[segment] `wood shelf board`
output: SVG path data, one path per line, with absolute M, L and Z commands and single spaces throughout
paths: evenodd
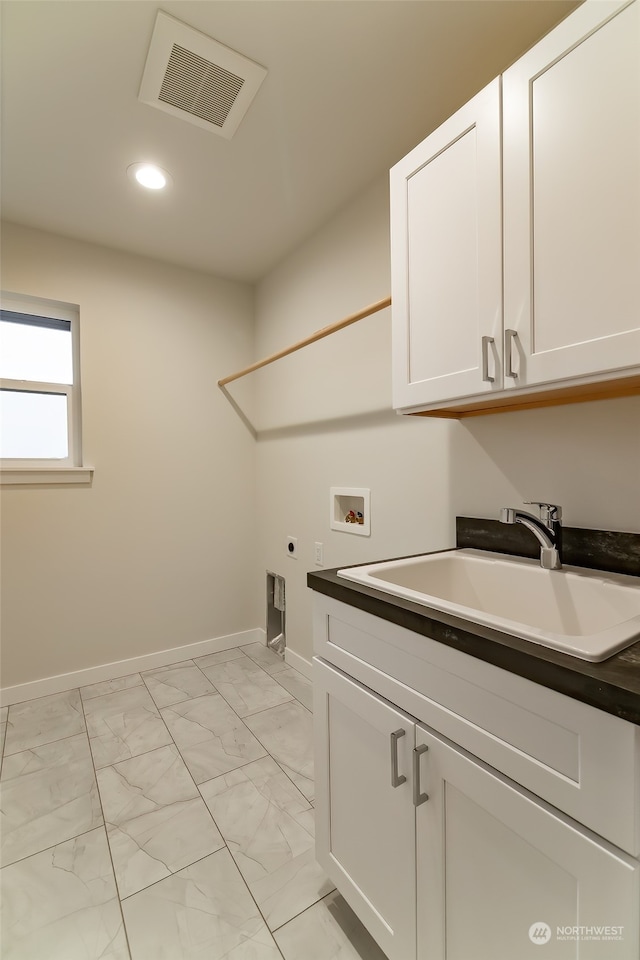
M 551 388 L 537 393 L 518 396 L 510 395 L 483 397 L 455 407 L 447 406 L 432 410 L 414 412 L 409 415 L 448 419 L 456 419 L 547 407 L 640 395 L 640 374 L 625 379 L 604 381 L 597 383 L 577 385 L 572 387 Z

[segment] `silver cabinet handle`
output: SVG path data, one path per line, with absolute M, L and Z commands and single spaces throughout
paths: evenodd
M 406 782 L 406 776 L 398 774 L 398 757 L 397 744 L 399 739 L 405 735 L 405 729 L 400 729 L 390 733 L 391 755 L 391 784 L 394 789 Z
M 486 382 L 492 383 L 496 380 L 494 377 L 489 375 L 488 357 L 489 353 L 489 346 L 494 343 L 494 338 L 489 336 L 482 336 L 482 380 Z
M 513 358 L 512 353 L 514 343 L 517 337 L 517 331 L 510 329 L 505 329 L 505 349 L 506 371 L 506 376 L 514 379 L 518 379 L 518 374 L 513 368 Z
M 422 744 L 414 748 L 413 753 L 413 802 L 416 807 L 420 805 L 429 799 L 428 794 L 420 792 L 420 758 L 422 754 L 429 750 L 427 744 Z

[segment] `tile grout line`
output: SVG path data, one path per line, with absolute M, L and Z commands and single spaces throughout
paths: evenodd
M 255 760 L 250 760 L 243 764 L 239 766 L 234 768 L 226 773 L 219 774 L 215 777 L 213 777 L 206 781 L 202 781 L 202 783 L 198 784 L 193 777 L 183 756 L 178 745 L 174 740 L 175 745 L 178 752 L 195 786 L 198 791 L 199 795 L 202 799 L 209 814 L 224 843 L 224 847 L 228 852 L 247 890 L 259 913 L 262 918 L 266 928 L 270 935 L 272 940 L 276 947 L 281 957 L 285 960 L 284 956 L 276 940 L 274 934 L 276 930 L 272 931 L 260 907 L 252 893 L 248 884 L 242 872 L 238 866 L 231 850 L 226 840 L 207 803 L 201 791 L 200 787 L 206 783 L 209 783 L 219 778 L 227 775 L 227 773 L 233 773 L 234 771 L 250 765 L 252 763 L 256 763 L 266 758 L 265 757 L 259 758 Z M 315 816 L 315 808 L 308 799 L 304 795 L 297 785 L 282 767 L 275 757 L 271 755 L 264 744 L 248 726 L 245 722 L 245 718 L 239 716 L 233 707 L 226 699 L 223 695 L 218 689 L 213 682 L 199 666 L 198 664 L 194 664 L 200 669 L 202 673 L 209 681 L 214 687 L 217 695 L 221 696 L 229 708 L 235 715 L 240 722 L 245 726 L 249 733 L 253 736 L 266 752 L 266 756 L 272 759 L 280 771 L 284 774 L 305 803 L 309 804 L 309 809 L 313 811 Z M 168 730 L 168 726 L 162 715 L 161 710 L 162 708 L 157 707 Z M 310 909 L 310 907 L 314 905 L 324 898 L 320 898 L 320 900 L 314 902 L 314 904 L 310 904 L 306 909 Z M 306 911 L 303 910 L 295 916 L 299 916 Z M 215 851 L 214 854 L 210 854 L 209 856 L 213 856 L 216 853 L 221 851 Z M 286 924 L 281 924 L 277 929 L 279 929 Z M 199 697 L 188 698 L 191 699 L 199 699 Z M 264 710 L 273 709 L 273 707 L 269 707 Z M 244 656 L 250 659 L 247 655 L 243 652 Z M 285 703 L 290 703 L 291 701 L 285 701 Z M 274 705 L 277 706 L 281 706 L 285 704 Z M 149 690 L 149 692 L 153 699 L 153 696 Z M 169 729 L 169 734 L 171 735 L 171 731 Z M 179 701 L 183 703 L 187 701 L 185 701 Z M 152 886 L 156 884 L 152 884 L 148 886 Z M 261 671 L 264 668 L 260 667 Z M 186 867 L 180 869 L 187 869 Z M 158 883 L 162 881 L 155 881 Z M 265 712 L 263 711 L 256 711 L 259 712 Z M 266 674 L 266 671 L 262 671 Z M 207 858 L 201 858 L 202 860 Z M 242 659 L 240 658 L 234 658 L 237 659 Z M 225 662 L 230 662 L 228 661 L 222 661 Z M 202 862 L 200 861 L 194 861 L 197 862 Z M 294 700 L 296 698 L 291 698 Z M 290 922 L 290 920 L 285 922 Z M 304 705 L 302 705 L 304 709 Z M 173 876 L 174 874 L 170 874 Z M 188 865 L 191 866 L 192 864 Z
M 272 704 L 271 706 L 262 708 L 246 715 L 247 716 L 252 716 L 265 710 L 270 709 L 275 706 L 278 706 L 291 701 L 296 698 L 280 684 L 265 670 L 251 658 L 245 655 L 248 660 L 256 666 L 268 677 L 272 680 L 287 693 L 289 699 L 281 702 L 283 704 Z M 241 720 L 246 719 L 240 716 L 232 705 L 225 696 L 215 684 L 213 680 L 209 677 L 207 675 L 202 668 L 199 668 L 204 675 L 214 687 L 216 691 L 225 701 L 228 705 Z
M 238 718 L 242 722 L 243 722 L 249 731 L 255 738 L 266 752 L 268 756 L 271 756 L 285 775 L 293 785 L 302 795 L 307 802 L 311 803 L 304 795 L 291 776 L 290 776 L 277 759 L 277 758 L 272 756 L 267 748 L 266 746 L 257 734 L 253 731 L 251 729 L 246 723 L 244 718 L 239 717 L 239 716 L 231 705 L 229 705 Z M 286 701 L 282 704 L 275 705 L 272 707 L 268 707 L 255 713 L 247 716 L 255 716 L 261 713 L 264 713 L 271 709 L 275 709 L 278 707 L 286 705 L 287 703 L 291 703 L 293 701 L 298 702 L 292 696 L 292 700 Z M 300 704 L 305 710 L 313 716 L 312 711 L 310 711 L 303 705 L 305 704 Z M 314 800 L 315 798 L 315 788 L 314 790 Z
M 229 852 L 235 866 L 242 880 L 262 919 L 266 929 L 270 936 L 280 956 L 285 960 L 284 956 L 275 938 L 274 933 L 270 928 L 266 919 L 260 907 L 254 897 L 244 876 L 239 868 L 230 850 Z
M 258 914 L 262 919 L 266 929 L 280 957 L 284 959 L 284 955 L 275 938 L 275 933 L 316 905 L 332 895 L 336 890 L 331 891 L 308 906 L 275 928 L 271 930 L 263 912 L 252 893 L 247 881 L 239 867 L 227 842 L 202 794 L 201 787 L 221 777 L 254 763 L 258 763 L 268 757 L 274 762 L 277 768 L 287 779 L 295 791 L 306 805 L 307 810 L 315 811 L 314 803 L 305 796 L 299 787 L 277 759 L 271 754 L 262 741 L 250 728 L 246 722 L 249 718 L 292 703 L 296 703 L 308 713 L 312 713 L 307 706 L 285 687 L 257 661 L 241 650 L 242 657 L 231 658 L 241 662 L 248 661 L 255 665 L 262 673 L 269 677 L 288 695 L 288 699 L 281 703 L 262 708 L 244 717 L 240 716 L 200 665 L 193 658 L 177 662 L 155 670 L 140 672 L 140 684 L 135 684 L 135 687 L 142 686 L 152 701 L 156 715 L 161 718 L 169 737 L 170 743 L 159 746 L 153 747 L 131 757 L 124 757 L 97 769 L 92 749 L 92 739 L 89 734 L 88 729 L 86 706 L 80 687 L 71 689 L 78 692 L 84 725 L 83 733 L 86 738 L 102 819 L 102 823 L 62 842 L 68 842 L 102 827 L 107 845 L 114 883 L 116 897 L 118 901 L 125 939 L 131 960 L 133 957 L 123 910 L 123 903 L 140 893 L 185 870 L 223 850 L 227 850 L 236 869 L 254 904 Z M 204 804 L 210 817 L 220 836 L 223 845 L 213 852 L 190 863 L 176 871 L 170 871 L 168 876 L 160 879 L 125 897 L 121 897 L 107 829 L 107 823 L 104 813 L 104 808 L 98 780 L 98 770 L 108 769 L 128 760 L 149 754 L 170 745 L 173 745 L 193 784 L 197 795 Z M 166 705 L 167 709 L 206 696 L 217 695 L 221 697 L 232 713 L 265 752 L 265 756 L 244 762 L 230 771 L 218 774 L 199 784 L 195 780 L 183 756 L 180 748 L 172 734 L 162 713 L 163 708 L 159 706 L 147 684 L 144 674 L 158 674 L 180 665 L 186 667 L 195 666 L 211 685 L 213 689 L 212 693 L 198 694 Z M 27 750 L 32 750 L 50 743 L 55 743 L 78 736 L 78 734 L 71 734 L 66 737 L 60 737 L 45 744 L 39 744 L 35 747 L 26 747 L 11 754 L 6 753 L 6 739 L 3 748 L 2 755 L 0 759 L 0 773 L 5 756 L 12 756 Z M 98 696 L 104 697 L 121 692 L 120 690 L 112 690 Z M 87 699 L 88 703 L 98 698 L 92 697 Z M 25 857 L 13 862 L 17 863 L 30 857 Z M 44 850 L 51 849 L 59 844 L 54 844 Z M 7 714 L 7 725 L 9 721 L 9 708 Z M 230 661 L 219 661 L 224 664 Z M 46 697 L 33 699 L 42 700 Z M 130 689 L 125 687 L 121 689 Z
M 287 778 L 297 792 L 308 805 L 310 810 L 313 811 L 315 820 L 315 806 L 302 792 L 299 787 L 277 759 L 277 758 L 270 754 L 265 745 L 255 732 L 248 728 L 253 735 L 267 752 L 267 754 L 276 764 L 278 768 Z M 336 892 L 336 887 L 330 893 L 320 898 L 309 905 L 294 916 L 290 918 L 270 932 L 278 950 L 284 958 L 284 956 L 276 939 L 275 933 L 280 930 L 318 904 Z M 292 694 L 291 694 L 292 700 L 296 702 L 304 709 L 312 715 L 312 711 L 307 708 L 305 704 Z M 264 672 L 278 683 L 276 678 L 262 667 L 261 664 L 257 664 Z M 251 716 L 261 713 L 273 708 L 269 707 L 250 715 Z M 291 693 L 282 684 L 277 684 L 281 686 L 287 693 Z M 295 668 L 290 668 L 298 673 L 300 672 L 295 670 Z M 290 703 L 291 701 L 285 701 L 285 703 Z M 315 798 L 315 789 L 314 791 L 314 800 Z M 258 661 L 252 661 L 256 663 Z
M 167 876 L 159 878 L 141 888 L 122 898 L 120 902 L 122 904 L 126 901 L 130 900 L 142 893 L 176 876 L 183 871 L 187 870 L 209 858 L 228 849 L 225 843 L 224 846 L 204 856 L 199 858 L 175 871 L 171 872 Z
M 137 684 L 132 687 L 123 689 L 134 689 L 139 686 L 142 686 L 150 698 L 158 716 L 162 721 L 167 732 L 170 738 L 171 743 L 153 747 L 131 756 L 121 758 L 98 768 L 95 765 L 95 761 L 92 750 L 91 751 L 92 759 L 94 766 L 94 770 L 102 770 L 138 756 L 143 756 L 165 746 L 174 745 L 180 751 L 162 715 L 161 710 L 156 703 L 151 693 L 143 680 L 141 684 Z M 91 738 L 88 734 L 88 726 L 86 723 L 86 712 L 84 706 L 84 701 L 82 701 L 83 710 L 85 718 L 85 725 L 87 729 L 87 734 L 89 738 L 89 745 L 91 750 L 91 743 L 92 739 L 100 739 L 98 738 Z M 114 695 L 123 692 L 123 690 L 117 690 L 100 696 L 105 697 Z M 89 698 L 92 701 L 99 698 Z M 180 754 L 182 760 L 182 755 Z
M 306 709 L 309 710 L 305 703 L 276 679 L 277 676 L 270 673 L 256 661 L 246 655 L 242 655 L 248 660 L 258 667 L 269 678 L 285 691 L 290 699 L 282 701 L 283 704 L 295 700 Z M 151 675 L 155 671 L 146 671 L 141 674 L 142 682 L 146 687 L 154 702 L 158 710 L 168 708 L 191 699 L 196 699 L 201 696 L 210 695 L 208 691 L 203 694 L 189 695 L 161 706 L 155 700 L 153 693 L 149 688 L 144 675 L 146 673 Z M 212 679 L 205 673 L 203 668 L 193 660 L 192 665 L 199 669 L 202 674 L 214 689 L 215 693 L 223 697 L 227 705 L 231 707 L 239 718 L 243 720 L 246 718 L 241 716 L 216 685 Z M 279 704 L 273 704 L 270 706 L 261 708 L 250 713 L 245 716 L 252 716 Z M 223 661 L 223 663 L 237 662 L 241 658 L 234 658 L 234 661 Z M 161 671 L 169 671 L 172 667 L 164 667 Z M 289 668 L 295 672 L 300 673 L 294 668 Z M 190 661 L 181 661 L 181 663 L 187 663 Z M 304 679 L 304 675 L 298 674 Z
M 219 778 L 233 773 L 239 770 L 243 770 L 248 766 L 255 763 L 259 763 L 267 759 L 271 759 L 275 763 L 279 770 L 286 778 L 310 809 L 315 809 L 312 802 L 308 800 L 297 785 L 287 774 L 275 757 L 266 750 L 266 755 L 257 759 L 248 761 L 240 766 L 211 778 L 196 785 L 199 790 L 203 786 L 210 783 Z M 261 744 L 265 750 L 267 749 Z
M 84 723 L 85 729 L 75 734 L 69 734 L 63 737 L 59 737 L 40 743 L 31 746 L 23 747 L 10 753 L 6 750 L 9 721 L 9 711 L 10 707 L 15 705 L 9 705 L 7 717 L 7 729 L 5 732 L 5 739 L 2 754 L 2 765 L 5 758 L 19 754 L 28 750 L 34 750 L 52 743 L 59 742 L 81 734 L 87 730 L 80 688 L 72 688 L 67 691 L 63 691 L 59 694 L 51 694 L 48 696 L 65 696 L 77 690 L 79 697 L 82 710 L 82 718 Z M 42 697 L 31 700 L 22 701 L 19 703 L 33 703 L 46 698 Z
M 238 866 L 226 840 L 201 792 L 199 784 L 197 784 L 186 762 L 178 745 L 173 737 L 169 728 L 161 712 L 161 709 L 154 700 L 154 704 L 171 738 L 180 759 L 184 765 L 188 775 L 192 781 L 195 788 L 207 811 L 223 842 L 223 846 L 209 854 L 180 868 L 180 870 L 170 872 L 169 876 L 172 877 L 184 870 L 188 869 L 196 864 L 201 862 L 211 856 L 213 856 L 223 850 L 227 851 L 239 875 L 242 880 L 253 903 L 259 915 L 262 919 L 266 929 L 270 936 L 280 956 L 284 958 L 262 911 L 254 897 L 241 871 Z M 121 898 L 119 894 L 119 890 L 115 868 L 111 854 L 111 850 L 107 833 L 107 843 L 109 848 L 109 852 L 112 864 L 112 868 L 114 873 L 114 880 L 118 894 L 120 909 L 123 921 L 123 925 L 127 939 L 130 955 L 133 960 L 133 955 L 129 943 L 123 909 L 123 902 L 140 893 L 151 888 L 164 880 L 168 879 L 168 877 L 161 878 L 153 883 L 147 885 L 131 894 L 127 897 Z M 103 819 L 105 826 L 105 834 L 106 832 L 106 820 L 104 817 L 104 810 L 102 806 L 102 800 L 100 795 L 101 808 L 103 812 Z M 258 758 L 257 761 L 249 761 L 241 766 L 246 766 L 250 763 L 255 762 L 259 762 L 259 760 L 265 758 Z M 97 781 L 97 771 L 94 763 L 94 773 Z M 243 720 L 236 713 L 236 717 L 243 723 Z M 153 695 L 144 684 L 153 700 L 153 696 Z M 228 704 L 229 707 L 235 715 L 235 712 L 232 707 Z M 216 688 L 216 694 L 222 696 Z M 199 697 L 192 697 L 191 699 L 199 699 Z M 225 776 L 225 774 L 220 774 L 217 776 Z M 98 792 L 100 796 L 99 784 L 98 786 Z M 154 751 L 152 750 L 146 753 L 150 753 Z M 267 756 L 271 756 L 270 755 L 267 751 Z M 272 758 L 276 764 L 275 758 Z M 206 783 L 211 781 L 202 781 Z M 153 748 L 156 749 L 164 749 L 162 748 Z M 207 676 L 201 671 L 205 677 Z M 187 701 L 179 701 L 183 703 Z M 265 750 L 264 745 L 261 744 Z M 113 764 L 109 766 L 116 766 Z M 217 778 L 215 776 L 212 780 Z
M 260 738 L 255 734 L 251 728 L 246 722 L 246 717 L 241 717 L 234 709 L 231 705 L 220 692 L 213 682 L 207 677 L 210 683 L 214 686 L 217 696 L 222 697 L 222 698 L 229 708 L 236 716 L 237 718 L 244 726 L 249 732 L 251 736 L 255 738 L 265 752 L 267 756 L 271 758 L 274 762 L 278 764 L 278 766 L 285 776 L 293 785 L 303 798 L 308 803 L 313 807 L 310 800 L 306 797 L 304 795 L 297 784 L 293 779 L 287 772 L 273 755 L 269 752 L 264 744 Z M 253 717 L 260 713 L 265 713 L 269 710 L 273 710 L 277 707 L 282 707 L 289 703 L 293 702 L 290 700 L 285 700 L 284 703 L 275 704 L 271 707 L 266 707 L 262 710 L 256 710 L 256 712 L 246 715 Z M 238 770 L 242 767 L 245 767 L 252 763 L 256 762 L 252 760 L 247 760 L 246 763 L 240 764 L 232 769 Z M 184 761 L 184 757 L 182 757 L 182 753 L 180 752 L 180 748 L 176 742 L 176 746 L 180 755 L 185 763 L 186 767 L 186 761 Z M 299 705 L 305 710 L 307 710 L 307 714 L 312 712 L 302 704 Z M 194 700 L 198 700 L 198 697 L 191 697 L 190 699 Z M 210 777 L 209 780 L 215 780 L 217 777 Z M 180 703 L 186 703 L 186 700 L 181 700 Z M 208 780 L 203 780 L 202 783 L 208 783 Z M 206 677 L 206 673 L 202 670 L 202 674 Z M 224 774 L 218 774 L 218 776 L 224 776 Z M 161 709 L 171 709 L 169 707 Z M 295 700 L 294 696 L 291 700 Z M 249 656 L 247 659 L 251 659 Z M 171 732 L 169 729 L 169 735 Z M 232 771 L 226 771 L 230 773 Z M 227 660 L 223 662 L 228 662 Z M 298 700 L 294 702 L 299 702 Z M 164 717 L 161 718 L 164 720 Z M 240 659 L 239 657 L 236 659 Z M 162 712 L 160 715 L 162 716 Z M 257 759 L 261 759 L 260 757 Z M 265 672 L 267 671 L 262 671 Z M 166 725 L 166 720 L 165 723 Z
M 7 714 L 7 720 L 3 722 L 5 722 L 5 734 L 2 745 L 2 751 L 0 757 L 0 782 L 2 777 L 2 769 L 4 761 L 6 741 L 6 729 L 8 725 L 8 712 Z
M 103 818 L 105 825 L 105 832 L 107 820 L 104 816 L 104 809 L 102 806 L 102 799 L 98 780 L 97 771 L 98 769 L 105 770 L 111 767 L 115 767 L 121 763 L 136 759 L 139 757 L 145 756 L 158 750 L 165 749 L 172 746 L 174 747 L 190 778 L 191 779 L 196 790 L 197 796 L 190 799 L 196 799 L 200 798 L 204 804 L 207 811 L 220 835 L 224 845 L 224 847 L 228 849 L 226 842 L 207 805 L 189 769 L 177 743 L 176 743 L 166 722 L 162 715 L 161 710 L 156 703 L 151 693 L 146 686 L 146 684 L 143 684 L 147 690 L 153 701 L 155 707 L 171 739 L 171 743 L 162 745 L 124 759 L 104 766 L 105 767 L 96 768 L 94 762 L 94 770 L 98 791 L 100 797 L 101 807 L 103 811 Z M 222 846 L 217 850 L 188 864 L 175 871 L 169 871 L 168 877 L 162 877 L 155 881 L 124 897 L 121 897 L 115 867 L 111 853 L 111 848 L 107 832 L 107 842 L 114 872 L 114 877 L 118 894 L 118 899 L 122 910 L 122 905 L 124 901 L 129 899 L 139 893 L 173 876 L 174 876 L 182 870 L 187 869 L 197 863 L 218 852 L 224 848 Z M 124 914 L 123 916 L 123 925 L 124 923 Z M 198 698 L 190 698 L 194 700 Z
M 209 857 L 213 856 L 226 850 L 231 858 L 234 866 L 243 882 L 252 901 L 266 928 L 281 956 L 281 952 L 276 942 L 272 932 L 260 907 L 252 893 L 245 878 L 237 864 L 232 852 L 228 844 L 206 802 L 200 791 L 200 785 L 193 781 L 198 793 L 204 804 L 223 841 L 223 846 L 217 850 L 200 858 L 170 874 L 170 876 L 174 876 L 184 870 L 188 869 L 198 863 L 202 862 Z M 123 899 L 128 899 L 166 880 L 169 877 L 165 877 L 153 882 L 140 890 Z M 186 767 L 186 763 L 181 754 L 179 755 Z M 260 761 L 248 761 L 251 763 Z M 218 776 L 225 776 L 224 773 Z M 189 776 L 192 776 L 189 770 Z M 211 779 L 218 779 L 217 777 Z M 177 748 L 179 753 L 179 748 Z
M 134 960 L 132 952 L 125 920 L 117 877 L 107 830 L 107 822 L 104 813 L 104 808 L 101 795 L 95 763 L 91 746 L 91 739 L 88 732 L 87 718 L 84 708 L 84 702 L 80 693 L 80 695 L 90 756 L 93 769 L 96 788 L 102 816 L 104 834 L 112 870 L 114 885 L 120 913 L 125 940 L 130 960 Z
M 257 661 L 250 657 L 249 658 L 255 663 L 270 677 L 289 694 L 294 699 L 302 706 L 311 713 L 313 713 L 300 698 L 293 694 L 281 683 L 277 679 L 277 675 L 270 672 Z M 294 667 L 287 663 L 283 660 L 285 668 L 291 670 L 305 680 L 306 680 L 311 684 L 307 677 Z
M 202 800 L 206 810 L 210 817 L 223 842 L 224 846 L 206 856 L 212 856 L 224 849 L 228 851 L 235 865 L 235 861 L 226 841 L 215 820 L 199 788 L 199 786 L 196 782 L 190 770 L 182 753 L 178 744 L 173 736 L 165 719 L 162 713 L 162 709 L 169 709 L 174 705 L 169 705 L 165 708 L 160 708 L 156 703 L 151 692 L 148 688 L 145 683 L 144 685 L 153 701 L 155 707 L 171 739 L 172 743 L 176 750 L 180 759 L 184 766 L 186 770 L 188 775 L 192 781 L 197 792 L 198 797 Z M 170 872 L 169 876 L 171 877 L 174 876 L 182 870 L 184 870 L 207 858 L 203 857 L 185 866 L 180 868 L 180 870 Z M 158 880 L 153 883 L 148 885 L 140 890 L 123 899 L 128 899 L 133 896 L 161 882 L 169 877 L 165 877 Z M 213 695 L 221 696 L 214 686 L 215 694 Z M 200 696 L 196 697 L 187 698 L 191 700 L 199 699 Z M 122 900 L 120 900 L 121 910 L 122 912 Z M 179 701 L 179 703 L 183 703 L 188 701 Z M 207 694 L 204 696 L 211 696 L 211 694 Z M 144 678 L 141 673 L 141 675 L 144 683 Z M 154 752 L 152 751 L 147 751 L 147 753 Z M 201 671 L 205 677 L 207 676 Z M 123 916 L 123 923 L 124 921 L 124 914 Z M 156 749 L 162 749 L 160 748 L 153 748 Z M 196 666 L 198 664 L 193 664 Z M 115 867 L 114 872 L 115 874 Z
M 55 848 L 65 843 L 69 843 L 95 831 L 103 828 L 104 822 L 81 832 L 75 835 L 62 840 L 57 841 L 51 845 L 10 862 L 2 865 L 0 871 L 3 871 L 11 867 Z
M 320 903 L 339 892 L 335 886 L 333 889 L 305 908 L 289 919 L 285 921 L 276 928 L 273 933 L 280 931 L 289 924 Z M 332 881 L 328 878 L 330 883 Z
M 301 794 L 307 802 L 311 804 L 311 801 L 304 795 L 291 776 L 287 772 L 277 758 L 268 751 L 265 745 L 255 733 L 248 728 L 250 733 L 255 737 L 258 742 L 266 752 L 267 755 L 271 757 L 278 766 L 293 785 Z M 315 788 L 314 790 L 314 800 L 315 798 Z M 276 708 L 267 708 L 271 710 Z M 314 785 L 315 787 L 315 780 Z
M 311 802 L 302 792 L 293 779 L 282 766 L 279 762 L 276 757 L 272 756 L 266 746 L 254 732 L 246 723 L 246 718 L 240 717 L 235 710 L 232 705 L 228 703 L 222 694 L 215 688 L 218 695 L 222 696 L 226 703 L 236 716 L 244 725 L 252 736 L 257 740 L 260 745 L 265 751 L 267 755 L 272 757 L 284 774 L 298 791 L 303 796 L 305 800 L 311 804 Z M 292 696 L 290 700 L 285 701 L 281 704 L 277 704 L 273 706 L 264 708 L 263 710 L 257 711 L 253 714 L 249 714 L 248 716 L 254 716 L 285 705 L 293 701 L 297 703 L 312 716 L 313 716 L 312 712 Z M 242 766 L 246 766 L 248 764 L 242 764 Z M 315 798 L 315 789 L 314 791 L 314 800 Z M 252 659 L 246 655 L 248 659 Z M 202 671 L 205 677 L 204 671 Z M 213 681 L 209 681 L 213 684 Z M 252 760 L 247 762 L 253 762 Z M 214 777 L 209 779 L 215 779 Z M 267 672 L 263 670 L 263 672 Z
M 155 699 L 153 693 L 149 687 L 145 678 L 145 674 L 151 676 L 158 673 L 165 672 L 169 672 L 174 666 L 178 668 L 181 664 L 185 665 L 189 664 L 198 669 L 213 688 L 215 693 L 220 693 L 215 686 L 200 667 L 196 664 L 194 659 L 181 661 L 176 664 L 167 666 L 156 671 L 145 671 L 140 673 L 143 684 L 152 698 L 155 705 L 158 711 L 166 708 L 170 708 L 191 699 L 196 699 L 201 696 L 211 695 L 208 690 L 205 694 L 190 695 L 180 700 L 176 700 L 161 707 Z M 183 666 L 182 669 L 189 668 Z
M 280 956 L 285 960 L 284 956 L 281 951 L 270 928 L 265 916 L 263 912 L 252 893 L 247 881 L 239 867 L 226 839 L 219 827 L 200 789 L 201 784 L 195 784 L 205 805 L 211 816 L 213 821 L 217 828 L 236 869 L 244 884 L 251 899 L 255 905 L 256 909 L 264 924 Z M 242 766 L 247 766 L 251 763 L 259 762 L 266 758 L 259 758 L 256 760 L 250 761 Z M 215 777 L 208 781 L 203 781 L 203 783 L 208 783 L 219 778 Z M 226 774 L 222 774 L 218 776 L 226 776 Z M 227 771 L 231 773 L 235 771 Z M 242 718 L 237 718 L 241 720 Z

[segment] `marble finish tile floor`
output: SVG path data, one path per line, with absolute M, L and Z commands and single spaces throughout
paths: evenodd
M 4 746 L 6 734 L 7 719 L 8 713 L 8 707 L 2 707 L 0 710 L 0 757 L 4 751 Z
M 295 700 L 245 718 L 248 727 L 308 800 L 312 801 L 314 797 L 313 764 L 313 734 L 311 713 Z
M 146 686 L 137 685 L 83 701 L 87 729 L 96 769 L 139 755 L 157 747 L 171 744 L 171 737 Z
M 313 766 L 310 682 L 266 647 L 252 644 L 0 709 L 0 802 L 1 898 L 0 955 L 9 960 L 386 960 L 322 871 L 314 858 Z
M 201 785 L 201 793 L 219 828 L 239 869 L 270 928 L 274 930 L 332 891 L 331 885 L 315 860 L 314 849 L 314 813 L 312 807 L 271 757 L 266 757 Z
M 256 663 L 246 656 L 242 659 L 234 659 L 223 663 L 202 667 L 203 671 L 238 716 L 242 718 L 294 699 L 279 683 L 277 683 Z
M 120 896 L 125 898 L 215 851 L 225 844 L 209 812 L 176 747 L 170 745 L 98 770 L 97 775 L 113 862 Z
M 10 755 L 4 759 L 1 778 L 2 800 L 0 811 L 0 846 L 2 866 L 16 861 L 102 825 L 103 819 L 94 770 L 86 734 L 81 734 Z

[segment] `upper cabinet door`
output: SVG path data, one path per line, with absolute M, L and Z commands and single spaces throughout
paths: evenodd
M 505 386 L 523 386 L 623 369 L 640 363 L 640 3 L 588 1 L 520 59 L 503 75 L 504 324 L 506 332 Z
M 502 387 L 502 271 L 500 152 L 500 79 L 496 79 L 391 169 L 391 239 L 393 335 L 393 406 L 408 407 L 496 390 Z

